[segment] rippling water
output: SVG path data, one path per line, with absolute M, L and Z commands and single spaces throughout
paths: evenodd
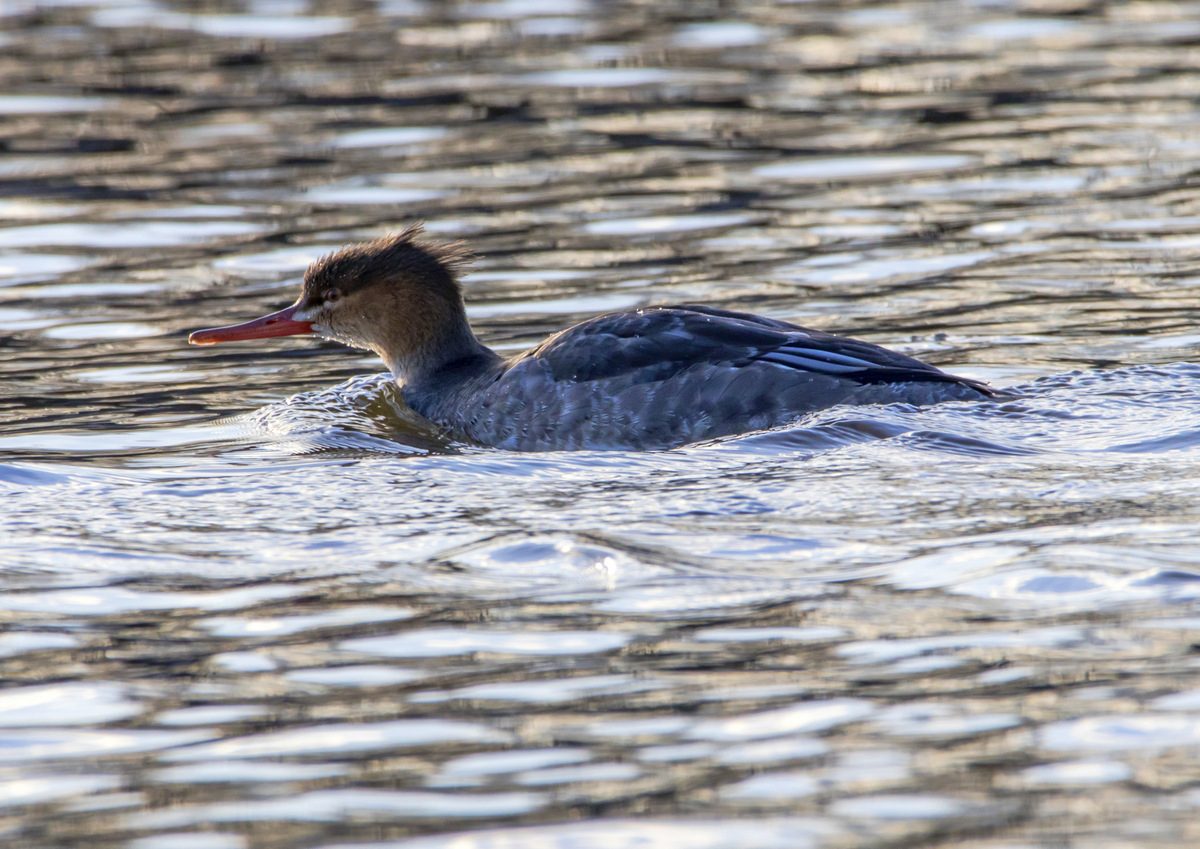
M 590 2 L 197 2 L 17 0 L 0 8 L 0 487 L 0 815 L 5 845 L 207 849 L 599 847 L 1179 847 L 1200 842 L 1200 673 L 1194 659 L 1200 589 L 1200 271 L 1196 4 L 957 3 L 605 4 Z M 1011 390 L 995 402 L 830 409 L 779 430 L 661 453 L 509 454 L 450 443 L 407 411 L 374 359 L 330 343 L 278 339 L 202 350 L 185 344 L 188 330 L 253 317 L 292 301 L 304 266 L 339 245 L 392 232 L 419 219 L 437 236 L 468 239 L 482 257 L 467 280 L 470 316 L 484 341 L 508 353 L 603 310 L 688 300 L 753 311 L 870 340 Z

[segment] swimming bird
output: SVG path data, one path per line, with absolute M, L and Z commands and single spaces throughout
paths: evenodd
M 391 236 L 337 250 L 308 267 L 298 301 L 282 310 L 242 324 L 193 332 L 189 341 L 202 344 L 310 333 L 378 353 L 396 380 L 406 404 L 459 440 L 510 450 L 663 449 L 787 424 L 810 412 L 835 406 L 902 402 L 914 405 L 990 398 L 996 394 L 983 382 L 949 374 L 915 359 L 875 345 L 756 315 L 697 305 L 655 306 L 601 315 L 560 331 L 524 353 L 505 359 L 479 342 L 466 318 L 460 275 L 471 256 L 463 244 L 440 244 L 422 239 L 419 224 Z

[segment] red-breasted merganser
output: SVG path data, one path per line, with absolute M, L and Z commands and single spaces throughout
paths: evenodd
M 313 333 L 379 354 L 395 378 L 408 406 L 464 441 L 511 450 L 661 449 L 787 424 L 806 413 L 834 406 L 900 402 L 917 405 L 994 397 L 995 393 L 980 381 L 951 375 L 922 362 L 869 343 L 812 330 L 769 318 L 696 305 L 650 307 L 598 316 L 553 335 L 536 347 L 506 360 L 476 340 L 466 317 L 459 275 L 470 256 L 462 245 L 422 242 L 418 224 L 398 234 L 333 252 L 306 269 L 300 299 L 285 309 L 239 325 L 196 331 L 189 340 L 197 344 Z

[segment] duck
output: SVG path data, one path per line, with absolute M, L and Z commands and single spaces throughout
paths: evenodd
M 950 401 L 977 401 L 996 397 L 996 391 L 981 381 L 949 374 L 919 360 L 876 345 L 763 316 L 694 304 L 643 307 L 596 316 L 556 333 L 523 353 L 505 358 L 480 342 L 467 321 L 461 277 L 474 256 L 464 244 L 429 241 L 418 223 L 392 235 L 333 251 L 306 268 L 298 300 L 281 310 L 240 324 L 194 331 L 188 341 L 198 345 L 297 335 L 315 335 L 376 353 L 391 371 L 406 405 L 457 441 L 515 451 L 616 450 L 663 450 L 787 425 L 810 413 L 841 405 L 900 404 L 923 406 Z

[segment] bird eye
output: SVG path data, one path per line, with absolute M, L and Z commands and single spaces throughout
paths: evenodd
M 342 297 L 342 292 L 337 288 L 331 288 L 324 293 L 324 302 L 327 304 L 333 304 L 338 302 Z

